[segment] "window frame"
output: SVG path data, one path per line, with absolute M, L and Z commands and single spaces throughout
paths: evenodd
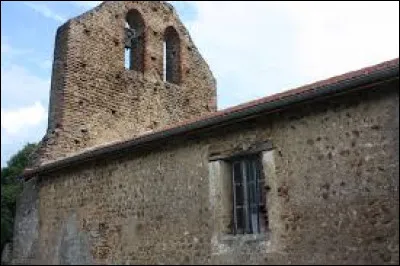
M 232 190 L 232 235 L 254 235 L 263 233 L 268 230 L 268 221 L 262 221 L 267 223 L 263 226 L 261 221 L 262 217 L 261 207 L 266 207 L 266 201 L 265 203 L 266 196 L 263 190 L 263 186 L 265 185 L 265 178 L 264 178 L 261 154 L 255 153 L 257 154 L 249 154 L 237 156 L 229 158 L 228 162 L 230 163 Z M 240 178 L 241 182 L 237 182 L 235 175 L 235 165 L 240 164 Z M 238 203 L 237 198 L 237 187 L 242 187 L 242 204 Z M 239 221 L 237 210 L 242 208 L 242 228 L 238 228 Z M 250 216 L 253 208 L 253 213 L 257 214 L 255 218 Z M 253 194 L 250 194 L 250 186 L 253 186 Z M 254 209 L 258 210 L 254 213 Z M 257 226 L 254 226 L 256 222 Z
M 131 70 L 139 72 L 143 74 L 145 69 L 146 37 L 146 25 L 142 15 L 137 9 L 134 8 L 129 10 L 126 14 L 125 18 L 124 31 L 124 66 L 125 70 Z
M 173 84 L 180 85 L 182 81 L 182 71 L 181 66 L 182 68 L 181 43 L 181 37 L 176 28 L 172 26 L 167 26 L 164 31 L 163 48 L 163 81 L 169 83 Z

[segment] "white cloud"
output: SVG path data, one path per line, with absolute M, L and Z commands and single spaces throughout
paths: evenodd
M 302 66 L 304 75 L 320 78 L 348 71 L 385 60 L 394 58 L 399 56 L 399 2 L 386 2 L 382 1 L 376 2 L 349 2 L 340 3 L 334 2 L 286 2 L 282 3 L 296 22 L 298 28 L 297 37 L 296 53 Z
M 25 5 L 31 8 L 35 11 L 48 18 L 55 20 L 59 22 L 65 22 L 66 20 L 64 17 L 56 13 L 44 4 L 40 4 L 32 2 L 24 2 Z
M 32 49 L 28 49 L 16 47 L 10 43 L 9 37 L 3 35 L 1 39 L 1 132 L 2 139 L 1 144 L 1 165 L 4 166 L 8 158 L 24 146 L 28 142 L 36 142 L 42 138 L 46 130 L 47 124 L 46 118 L 47 116 L 47 111 L 45 107 L 48 102 L 50 86 L 50 76 L 44 78 L 38 75 L 35 71 L 37 68 L 30 70 L 28 68 L 28 62 L 36 64 L 42 63 L 44 68 L 49 63 L 45 60 L 39 61 Z
M 47 118 L 47 114 L 46 110 L 40 102 L 35 102 L 32 106 L 22 107 L 21 108 L 8 110 L 1 108 L 1 127 L 7 131 L 5 132 L 11 135 L 16 135 L 19 131 L 24 130 L 24 131 L 29 129 L 32 127 L 37 126 Z
M 92 8 L 96 6 L 97 6 L 103 2 L 104 1 L 73 1 L 75 5 L 76 5 L 83 8 L 88 8 L 86 9 Z
M 35 101 L 39 101 L 47 104 L 50 90 L 50 76 L 46 79 L 37 76 L 22 66 L 14 64 L 11 64 L 1 68 L 1 104 L 3 108 L 14 108 L 31 104 Z
M 10 53 L 12 50 L 11 46 L 7 43 L 3 42 L 3 39 L 1 42 L 1 54 L 6 53 Z
M 217 79 L 220 108 L 233 105 L 335 75 L 340 74 L 399 56 L 399 2 L 249 2 L 240 2 L 196 1 L 191 3 L 198 9 L 196 19 L 186 23 L 194 41 L 209 64 Z
M 8 40 L 9 38 L 6 36 L 1 36 L 1 55 L 4 56 L 12 57 L 13 56 L 22 55 L 28 53 L 32 52 L 31 51 L 30 49 L 19 49 L 12 46 L 11 45 Z
M 9 43 L 8 38 L 7 36 L 2 36 L 1 43 L 1 48 L 2 62 L 2 66 L 14 62 L 16 62 L 18 56 L 25 56 L 24 61 L 27 62 L 31 62 L 35 64 L 42 69 L 46 70 L 50 70 L 52 66 L 52 60 L 48 59 L 42 59 L 37 57 L 32 49 L 23 49 L 17 48 L 13 46 Z M 25 55 L 29 54 L 29 56 Z

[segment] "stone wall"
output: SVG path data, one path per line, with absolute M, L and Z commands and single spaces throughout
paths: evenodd
M 25 264 L 27 263 L 34 264 L 38 263 L 37 259 L 39 250 L 38 247 L 39 234 L 40 230 L 39 223 L 40 218 L 39 209 L 39 189 L 37 182 L 37 178 L 34 178 L 24 183 L 24 188 L 16 204 L 17 208 L 14 226 L 13 246 L 12 255 L 12 264 Z
M 69 261 L 75 256 L 78 261 L 101 263 L 159 264 L 186 263 L 209 264 L 247 263 L 252 264 L 296 263 L 347 264 L 399 264 L 399 149 L 399 84 L 397 80 L 388 84 L 325 100 L 301 105 L 282 111 L 218 128 L 157 142 L 150 147 L 121 154 L 117 157 L 88 162 L 40 177 L 38 184 L 39 202 L 38 212 L 40 216 L 37 260 L 46 263 L 59 263 Z M 272 142 L 273 148 L 263 161 L 265 177 L 270 188 L 267 198 L 270 232 L 261 238 L 214 238 L 220 233 L 213 220 L 214 206 L 221 198 L 209 198 L 224 190 L 223 186 L 211 186 L 209 164 L 209 154 L 242 149 L 261 141 Z M 73 240 L 64 245 L 65 238 Z
M 55 46 L 50 101 L 48 129 L 41 146 L 36 164 L 49 160 L 56 159 L 89 147 L 109 142 L 133 137 L 139 134 L 217 110 L 215 80 L 208 66 L 193 43 L 187 31 L 170 4 L 161 1 L 107 1 L 90 11 L 68 21 L 57 30 Z M 133 70 L 125 69 L 125 24 L 127 15 L 130 10 L 142 17 L 144 24 L 144 31 L 139 46 L 133 47 L 143 52 L 143 57 L 134 57 L 133 61 L 141 66 Z M 167 37 L 169 41 L 172 33 L 174 38 L 170 41 L 168 49 L 173 56 L 167 56 L 169 70 L 171 82 L 163 82 L 163 44 Z

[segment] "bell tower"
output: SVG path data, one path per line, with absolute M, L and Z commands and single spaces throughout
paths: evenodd
M 69 20 L 57 29 L 54 53 L 50 99 L 48 127 L 46 135 L 43 139 L 39 153 L 39 163 L 64 157 L 84 149 L 110 142 L 127 139 L 209 113 L 216 111 L 216 84 L 215 79 L 207 64 L 194 44 L 187 30 L 180 20 L 172 5 L 162 1 L 108 1 L 79 16 Z

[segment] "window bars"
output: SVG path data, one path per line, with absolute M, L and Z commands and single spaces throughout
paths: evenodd
M 261 165 L 258 157 L 252 156 L 233 161 L 232 164 L 233 199 L 233 234 L 248 234 L 261 233 L 263 225 L 259 224 L 263 217 L 261 212 L 265 209 L 265 203 L 262 191 L 264 181 L 261 174 Z

